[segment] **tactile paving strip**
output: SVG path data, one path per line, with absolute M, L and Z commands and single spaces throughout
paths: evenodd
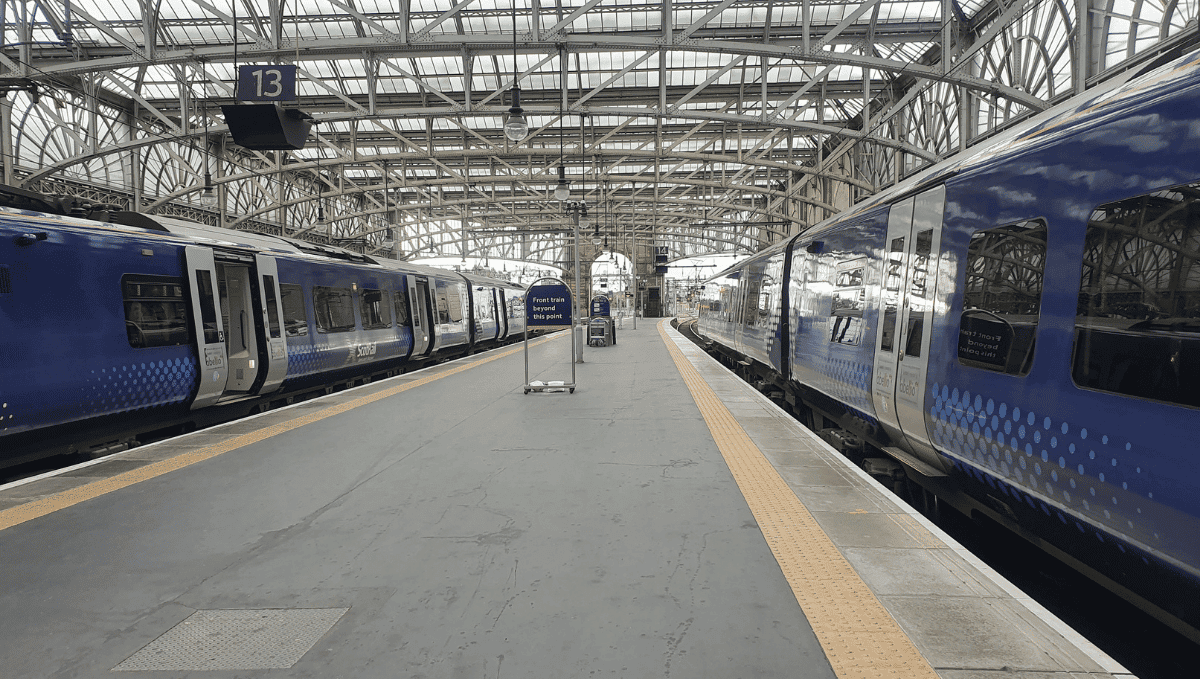
M 211 445 L 65 491 L 0 511 L 0 531 L 125 487 L 136 484 L 298 428 L 380 400 L 524 350 L 522 346 L 495 353 L 491 352 L 485 357 L 449 369 L 435 368 L 433 372 L 421 378 L 340 404 L 335 405 Z M 569 335 L 559 333 L 529 343 L 534 346 Z
M 938 676 L 765 457 L 668 334 L 663 321 L 658 329 L 783 573 L 819 641 L 836 675 L 841 679 L 903 679 L 934 678 Z
M 349 608 L 323 609 L 202 610 L 197 611 L 113 669 L 113 671 L 198 671 L 284 669 L 291 667 L 349 610 Z

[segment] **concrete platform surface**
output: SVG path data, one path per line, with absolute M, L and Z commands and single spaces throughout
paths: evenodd
M 955 679 L 1127 676 L 1120 667 L 1026 598 L 813 436 L 674 332 L 643 319 L 635 332 L 626 322 L 616 346 L 586 350 L 575 393 L 524 393 L 521 345 L 389 379 L 0 489 L 0 677 L 19 677 L 487 677 L 748 677 L 920 676 L 907 668 Z M 795 551 L 817 553 L 822 539 L 854 570 L 832 567 L 818 586 L 873 598 L 888 620 L 842 618 L 798 584 Z M 534 380 L 569 378 L 568 340 L 562 335 L 530 343 Z M 878 641 L 914 648 L 921 667 L 862 661 Z M 777 506 L 807 513 L 816 531 L 802 534 L 771 517 Z M 773 473 L 790 496 L 763 502 L 755 488 L 771 483 Z M 744 434 L 713 419 L 722 406 Z M 860 584 L 843 584 L 846 569 Z

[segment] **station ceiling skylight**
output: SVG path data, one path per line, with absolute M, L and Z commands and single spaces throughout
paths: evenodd
M 1196 33 L 1197 4 L 1158 0 L 1087 0 L 1088 17 L 1076 17 L 1080 2 L 971 0 L 674 0 L 670 3 L 633 0 L 367 0 L 73 0 L 66 4 L 2 0 L 0 80 L 12 93 L 16 176 L 29 187 L 90 186 L 134 207 L 234 226 L 358 243 L 369 250 L 397 240 L 403 257 L 459 254 L 458 250 L 543 259 L 562 257 L 562 208 L 551 196 L 561 165 L 577 199 L 604 206 L 608 229 L 646 243 L 671 243 L 677 256 L 716 251 L 750 252 L 818 221 L 999 129 L 1069 96 L 1105 74 Z M 234 103 L 237 66 L 296 65 L 297 106 L 318 121 L 305 149 L 284 153 L 246 151 L 229 140 L 219 106 Z M 504 137 L 515 71 L 531 133 L 516 144 Z M 222 201 L 216 213 L 197 204 L 205 169 L 216 177 Z M 313 222 L 322 203 L 331 217 L 317 229 Z M 702 238 L 688 228 L 702 216 L 707 225 Z M 470 238 L 468 231 L 487 225 L 488 237 Z M 493 235 L 508 227 L 521 238 Z

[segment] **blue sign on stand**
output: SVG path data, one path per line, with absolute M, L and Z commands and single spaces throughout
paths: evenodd
M 523 387 L 523 393 L 567 390 L 573 394 L 576 387 L 577 342 L 574 327 L 571 336 L 571 381 L 532 382 L 530 378 L 529 359 L 529 332 L 531 327 L 571 327 L 573 299 L 570 288 L 561 279 L 554 277 L 542 277 L 526 290 L 525 297 L 526 318 L 525 339 L 525 383 Z M 552 284 L 541 285 L 542 281 L 552 281 Z
M 606 317 L 610 316 L 610 300 L 605 295 L 598 295 L 591 300 L 591 316 L 596 317 Z
M 569 288 L 564 285 L 535 285 L 528 290 L 528 302 L 526 306 L 526 322 L 528 326 L 561 326 L 572 325 L 572 300 Z

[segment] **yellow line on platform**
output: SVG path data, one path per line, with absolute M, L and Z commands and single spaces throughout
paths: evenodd
M 662 322 L 658 329 L 783 573 L 839 679 L 934 678 L 938 676 L 766 458 L 665 330 Z
M 440 371 L 403 384 L 301 416 L 189 452 L 185 453 L 132 470 L 51 495 L 0 511 L 0 531 L 103 495 L 171 472 L 324 419 L 329 418 L 489 362 L 523 351 L 523 346 L 517 346 L 473 361 L 469 363 Z M 557 334 L 530 342 L 530 346 L 535 346 L 566 335 Z

